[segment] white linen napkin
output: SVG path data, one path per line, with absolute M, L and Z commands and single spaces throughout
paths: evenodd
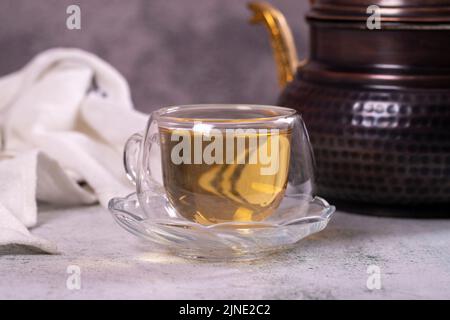
M 144 128 L 147 116 L 134 110 L 127 81 L 112 66 L 92 54 L 76 49 L 51 49 L 38 55 L 21 70 L 0 79 L 0 124 L 5 142 L 4 150 L 0 152 L 0 247 L 14 248 L 22 246 L 50 253 L 57 252 L 56 244 L 34 236 L 27 230 L 37 223 L 37 200 L 62 205 L 76 205 L 91 204 L 98 201 L 105 207 L 112 196 L 129 194 L 134 188 L 127 180 L 123 170 L 122 153 L 124 144 L 130 135 Z

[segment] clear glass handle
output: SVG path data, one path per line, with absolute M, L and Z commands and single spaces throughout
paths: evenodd
M 128 139 L 125 145 L 123 157 L 124 165 L 127 176 L 132 183 L 136 185 L 137 173 L 138 175 L 139 162 L 138 164 L 140 150 L 143 138 L 143 133 L 135 133 Z

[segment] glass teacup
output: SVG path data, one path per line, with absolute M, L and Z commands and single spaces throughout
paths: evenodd
M 124 153 L 125 167 L 128 175 L 136 185 L 139 202 L 144 212 L 149 212 L 153 209 L 150 199 L 159 194 L 167 199 L 166 209 L 170 215 L 175 215 L 205 225 L 228 222 L 247 222 L 264 221 L 275 212 L 286 195 L 311 195 L 313 186 L 313 158 L 310 144 L 305 126 L 299 114 L 293 109 L 274 106 L 244 105 L 224 105 L 211 104 L 168 107 L 152 113 L 145 132 L 133 135 L 127 142 Z

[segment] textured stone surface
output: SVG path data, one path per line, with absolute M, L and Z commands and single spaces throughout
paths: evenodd
M 17 255 L 9 255 L 6 249 L 0 256 L 0 298 L 36 298 L 89 299 L 168 298 L 282 299 L 333 299 L 356 298 L 365 299 L 398 298 L 414 299 L 425 298 L 450 298 L 450 220 L 420 220 L 368 217 L 337 212 L 327 229 L 300 242 L 295 249 L 254 262 L 226 263 L 212 263 L 187 260 L 152 252 L 151 245 L 144 244 L 118 226 L 106 210 L 98 206 L 72 209 L 43 209 L 39 217 L 40 222 L 33 232 L 58 243 L 61 255 L 43 255 L 27 252 Z M 81 269 L 82 286 L 80 290 L 70 290 L 66 289 L 67 269 L 68 265 L 78 265 Z M 369 291 L 366 286 L 368 265 L 378 265 L 381 270 L 382 290 Z

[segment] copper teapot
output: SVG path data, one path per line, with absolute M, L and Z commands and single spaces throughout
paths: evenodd
M 317 192 L 325 197 L 356 202 L 387 204 L 421 204 L 450 202 L 450 0 L 317 0 L 311 2 L 311 9 L 306 17 L 310 27 L 309 57 L 302 61 L 298 60 L 292 35 L 284 17 L 278 10 L 266 3 L 252 3 L 248 6 L 253 12 L 252 23 L 265 23 L 269 32 L 278 70 L 279 81 L 282 88 L 278 104 L 299 110 L 308 127 L 317 163 Z M 381 29 L 369 29 L 367 25 L 369 5 L 378 5 Z

